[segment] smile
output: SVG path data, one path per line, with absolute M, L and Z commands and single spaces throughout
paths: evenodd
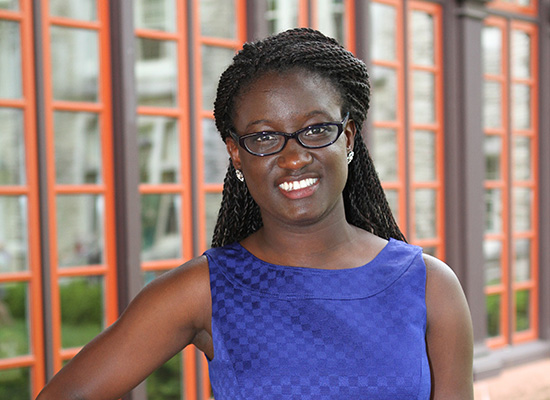
M 285 190 L 283 191 L 288 192 L 306 188 L 311 186 L 315 184 L 318 180 L 318 178 L 308 178 L 299 181 L 285 182 L 282 183 L 278 185 L 280 189 Z

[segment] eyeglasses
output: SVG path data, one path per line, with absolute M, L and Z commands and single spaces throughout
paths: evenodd
M 276 132 L 264 131 L 238 136 L 234 131 L 230 131 L 230 135 L 242 147 L 250 153 L 257 156 L 266 156 L 275 154 L 282 151 L 289 139 L 295 138 L 303 147 L 310 149 L 316 149 L 326 147 L 337 141 L 348 121 L 349 115 L 349 111 L 341 122 L 329 122 L 312 125 L 301 129 L 293 133 Z

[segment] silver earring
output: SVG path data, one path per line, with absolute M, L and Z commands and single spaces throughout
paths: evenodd
M 235 174 L 237 178 L 240 182 L 244 182 L 244 176 L 241 171 L 242 170 L 236 169 L 235 172 Z
M 347 155 L 347 162 L 349 165 L 352 161 L 354 156 L 354 152 L 352 151 L 350 151 Z

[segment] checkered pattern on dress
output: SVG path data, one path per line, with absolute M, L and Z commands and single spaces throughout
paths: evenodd
M 426 309 L 425 304 L 425 267 L 420 248 L 392 239 L 374 260 L 361 267 L 341 270 L 331 270 L 273 265 L 257 258 L 237 243 L 207 251 L 211 280 L 212 304 L 212 332 L 214 344 L 214 359 L 209 362 L 210 377 L 216 400 L 291 399 L 427 399 L 430 392 L 430 377 L 425 346 Z

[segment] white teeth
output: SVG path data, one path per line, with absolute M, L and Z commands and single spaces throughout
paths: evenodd
M 284 182 L 279 185 L 279 187 L 283 190 L 288 192 L 291 191 L 305 188 L 311 186 L 317 182 L 319 180 L 316 178 L 309 178 L 298 181 Z

